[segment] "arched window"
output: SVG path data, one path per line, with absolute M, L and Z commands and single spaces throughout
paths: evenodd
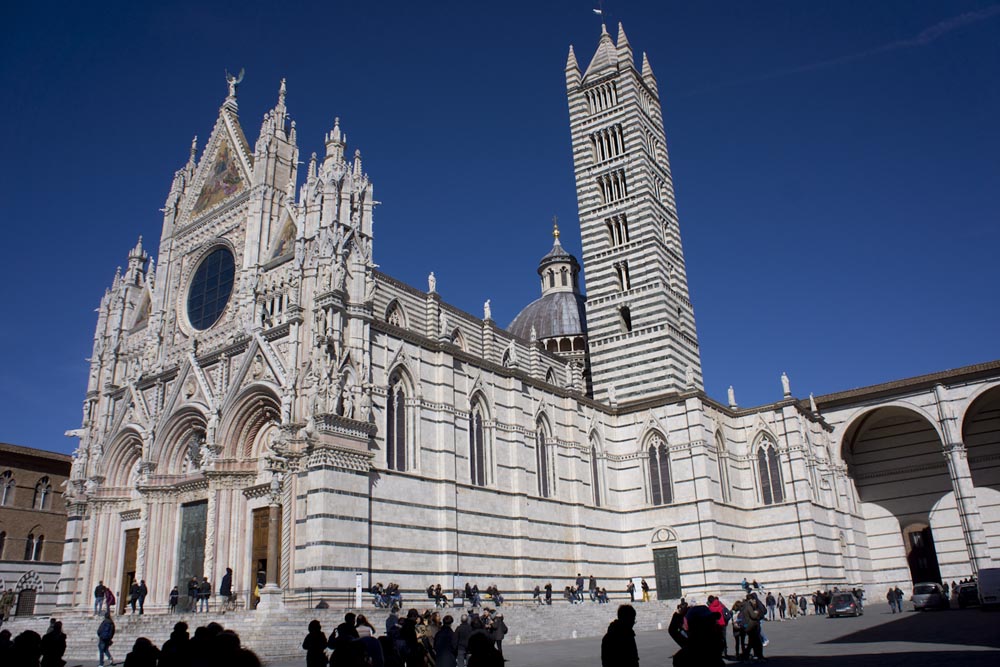
M 390 378 L 387 402 L 386 445 L 387 467 L 391 470 L 405 471 L 407 467 L 407 427 L 404 383 L 398 375 L 394 375 Z
M 659 435 L 655 435 L 651 440 L 648 450 L 648 461 L 650 476 L 651 501 L 653 505 L 665 505 L 672 502 L 672 488 L 669 461 L 669 452 L 666 444 Z
M 29 533 L 26 539 L 25 544 L 24 556 L 23 560 L 27 561 L 32 560 L 32 556 L 34 552 L 34 539 L 35 537 L 33 533 Z
M 622 306 L 619 310 L 621 328 L 623 333 L 627 333 L 632 331 L 632 319 L 630 310 L 628 306 Z
M 600 480 L 598 456 L 598 449 L 596 445 L 592 440 L 590 452 L 591 470 L 591 478 L 594 507 L 602 507 L 602 501 Z
M 15 488 L 15 482 L 12 471 L 6 470 L 0 477 L 0 506 L 7 506 L 13 503 L 13 499 Z
M 716 433 L 716 444 L 717 460 L 719 475 L 719 481 L 721 493 L 720 499 L 724 502 L 730 502 L 730 488 L 728 476 L 728 455 L 726 451 L 724 440 L 721 433 Z
M 549 448 L 545 429 L 543 423 L 539 422 L 536 431 L 536 466 L 538 482 L 538 491 L 539 495 L 545 498 L 549 498 L 551 493 L 550 484 Z
M 484 411 L 481 404 L 477 403 L 472 410 L 469 423 L 469 444 L 470 480 L 473 485 L 485 486 L 487 482 L 486 436 L 484 422 L 485 422 Z
M 33 548 L 32 557 L 30 560 L 37 561 L 42 561 L 42 554 L 44 543 L 44 535 L 39 535 L 35 540 Z
M 757 450 L 757 463 L 763 503 L 768 505 L 784 502 L 783 487 L 779 461 L 774 443 L 765 438 L 760 443 Z
M 46 509 L 51 493 L 51 485 L 47 476 L 41 478 L 35 486 L 32 506 L 35 509 L 41 510 Z
M 0 531 L 0 560 L 3 559 L 5 543 L 6 543 L 6 535 L 7 535 L 5 531 Z

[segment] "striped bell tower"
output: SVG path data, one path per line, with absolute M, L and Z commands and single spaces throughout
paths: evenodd
M 603 25 L 597 51 L 582 75 L 571 46 L 565 72 L 566 77 L 587 298 L 586 309 L 594 398 L 614 403 L 647 399 L 702 388 L 702 375 L 694 314 L 689 297 L 684 260 L 656 80 L 645 53 L 638 71 L 626 34 L 619 23 L 616 44 Z

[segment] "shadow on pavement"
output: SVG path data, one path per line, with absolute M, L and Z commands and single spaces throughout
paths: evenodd
M 848 644 L 886 642 L 909 642 L 971 646 L 986 646 L 1000 648 L 1000 634 L 996 630 L 998 617 L 973 609 L 964 610 L 917 612 L 904 612 L 891 621 L 824 641 L 819 644 Z M 1000 664 L 994 655 L 994 664 Z M 832 623 L 838 619 L 830 619 Z
M 843 656 L 778 656 L 769 658 L 767 667 L 841 667 L 847 663 L 852 667 L 935 667 L 951 663 L 965 667 L 995 667 L 998 663 L 997 653 L 989 650 L 982 651 L 946 651 L 877 653 Z

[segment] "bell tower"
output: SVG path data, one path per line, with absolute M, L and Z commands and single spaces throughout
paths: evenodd
M 640 400 L 702 388 L 701 364 L 693 309 L 689 298 L 684 260 L 656 80 L 645 53 L 637 70 L 632 49 L 620 23 L 616 44 L 603 25 L 596 53 L 582 75 L 571 46 L 566 64 L 566 78 L 587 296 L 586 314 L 594 397 L 611 402 Z

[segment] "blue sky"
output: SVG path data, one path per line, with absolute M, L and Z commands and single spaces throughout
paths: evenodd
M 226 91 L 224 71 L 247 70 L 240 92 L 240 117 L 251 144 L 284 76 L 303 158 L 322 150 L 322 135 L 339 115 L 352 149 L 360 148 L 377 197 L 375 260 L 388 272 L 421 288 L 434 269 L 443 298 L 475 314 L 490 297 L 495 318 L 505 325 L 538 294 L 535 266 L 551 244 L 550 219 L 559 215 L 566 247 L 580 254 L 563 69 L 569 43 L 585 66 L 597 42 L 599 23 L 590 0 L 510 1 L 501 3 L 440 2 L 18 3 L 7 8 L 0 32 L 0 146 L 0 224 L 6 237 L 0 271 L 0 441 L 67 451 L 75 445 L 62 431 L 78 426 L 98 301 L 139 234 L 155 247 L 172 173 L 185 162 L 192 135 L 207 139 Z M 622 21 L 636 52 L 647 51 L 658 78 L 708 393 L 721 400 L 732 383 L 742 406 L 780 399 L 780 373 L 788 372 L 795 395 L 820 394 L 998 358 L 1000 224 L 1000 5 L 994 2 L 724 0 L 632 2 L 606 0 L 607 22 Z

